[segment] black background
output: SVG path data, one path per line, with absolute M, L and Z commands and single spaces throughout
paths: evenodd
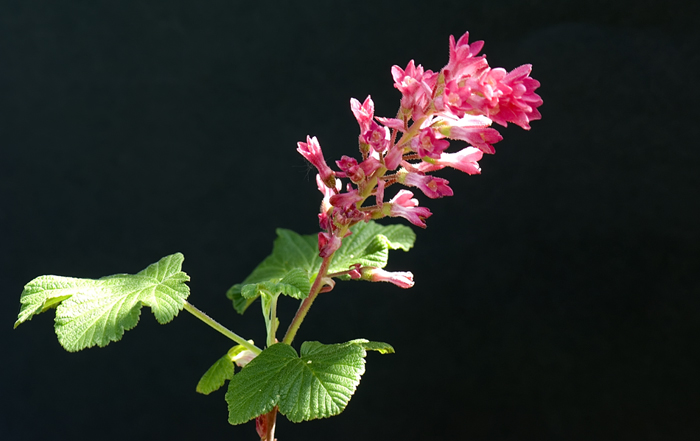
M 255 439 L 254 425 L 228 426 L 223 390 L 206 397 L 193 392 L 198 378 L 231 344 L 185 312 L 167 326 L 159 326 L 146 308 L 139 326 L 108 347 L 67 354 L 58 344 L 52 330 L 53 313 L 44 314 L 13 331 L 22 285 L 42 273 L 94 278 L 118 272 L 136 272 L 167 254 L 183 251 L 194 304 L 244 336 L 263 342 L 264 334 L 257 306 L 243 316 L 235 315 L 224 293 L 270 252 L 276 226 L 315 234 L 319 195 L 311 171 L 294 148 L 308 134 L 318 136 L 329 161 L 355 152 L 357 129 L 347 101 L 372 94 L 379 116 L 394 116 L 400 95 L 392 86 L 390 66 L 412 60 L 438 71 L 448 60 L 448 37 L 470 31 L 472 41 L 484 39 L 490 64 L 511 69 L 528 62 L 534 65 L 532 76 L 542 82 L 543 118 L 528 132 L 508 126 L 494 156 L 483 158 L 480 177 L 446 171 L 456 196 L 435 201 L 418 196 L 434 213 L 411 253 L 393 252 L 388 269 L 413 271 L 417 284 L 409 291 L 382 284 L 343 283 L 316 302 L 296 339 L 333 343 L 361 337 L 393 343 L 396 355 L 369 354 L 366 375 L 346 411 L 336 418 L 301 424 L 279 422 L 279 440 L 405 440 L 450 439 L 481 440 L 696 439 L 700 436 L 698 362 L 700 272 L 699 199 L 697 5 L 657 1 L 337 1 L 159 1 L 61 2 L 4 0 L 0 6 L 0 317 L 2 359 L 0 433 L 1 440 Z M 281 316 L 284 328 L 296 306 L 284 300 Z

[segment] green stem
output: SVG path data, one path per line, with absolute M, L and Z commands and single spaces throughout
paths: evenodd
M 275 342 L 275 338 L 277 327 L 277 315 L 276 317 L 277 309 L 277 302 L 279 295 L 272 297 L 270 307 L 268 324 L 269 323 L 267 339 L 267 348 L 276 343 Z
M 308 297 L 303 300 L 298 310 L 289 326 L 282 342 L 290 346 L 294 338 L 309 309 L 323 286 L 323 280 L 326 276 L 334 254 L 331 255 L 323 259 L 321 266 L 312 286 Z
M 184 305 L 184 309 L 211 327 L 232 340 L 243 346 L 255 354 L 259 354 L 263 351 L 242 337 L 228 329 L 185 300 Z

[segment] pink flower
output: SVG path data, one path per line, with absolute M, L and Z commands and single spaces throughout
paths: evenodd
M 416 152 L 421 157 L 438 158 L 442 152 L 449 147 L 449 142 L 445 140 L 436 138 L 434 129 L 427 127 L 422 129 L 421 129 L 418 135 L 412 139 L 410 145 L 412 150 Z
M 537 109 L 543 102 L 540 96 L 533 92 L 541 85 L 538 81 L 529 76 L 532 66 L 527 64 L 517 68 L 506 74 L 504 69 L 494 69 L 490 71 L 488 80 L 491 84 L 495 81 L 493 97 L 498 101 L 490 103 L 488 115 L 492 120 L 504 126 L 510 121 L 526 130 L 530 129 L 529 121 L 541 119 L 541 114 Z
M 454 127 L 449 132 L 448 138 L 457 139 L 465 141 L 485 153 L 491 154 L 495 153 L 495 148 L 491 145 L 503 139 L 499 132 L 495 129 L 491 128 L 465 127 Z
M 402 120 L 394 118 L 377 117 L 376 119 L 382 124 L 387 127 L 391 129 L 395 129 L 401 132 L 406 132 L 406 123 Z
M 341 193 L 331 196 L 330 202 L 335 208 L 332 213 L 333 219 L 336 225 L 351 225 L 359 221 L 368 219 L 371 214 L 362 211 L 357 207 L 357 203 L 365 199 L 359 194 L 358 189 L 353 189 L 350 184 L 348 184 L 346 193 Z
M 321 206 L 321 213 L 327 213 L 332 207 L 330 203 L 330 197 L 339 192 L 341 188 L 341 180 L 336 178 L 335 183 L 335 187 L 330 188 L 322 181 L 321 176 L 317 173 L 316 178 L 317 186 L 319 190 L 323 195 Z
M 370 267 L 364 267 L 360 269 L 363 280 L 368 280 L 374 282 L 388 282 L 405 289 L 410 288 L 414 285 L 413 276 L 412 272 L 389 272 L 380 268 Z
M 389 130 L 385 127 L 380 125 L 373 121 L 368 124 L 368 128 L 361 133 L 360 138 L 360 142 L 371 146 L 373 150 L 380 153 L 384 151 L 389 144 L 390 136 Z
M 357 189 L 352 189 L 349 184 L 347 193 L 342 193 L 336 194 L 330 197 L 330 203 L 335 207 L 341 208 L 345 210 L 355 207 L 356 203 L 363 200 L 363 197 L 358 193 Z
M 452 189 L 448 186 L 449 182 L 445 179 L 431 176 L 418 172 L 409 171 L 404 168 L 397 173 L 397 181 L 407 186 L 418 187 L 424 194 L 430 198 L 439 198 L 453 195 Z
M 412 59 L 408 64 L 405 70 L 397 66 L 393 66 L 391 71 L 395 82 L 393 86 L 402 92 L 401 106 L 404 110 L 411 114 L 413 119 L 415 120 L 423 116 L 424 110 L 428 107 L 437 79 L 437 74 L 429 70 L 424 71 L 422 65 L 415 66 L 414 62 Z
M 383 212 L 384 211 L 388 210 L 388 215 L 392 217 L 403 217 L 413 224 L 422 228 L 427 228 L 424 220 L 431 216 L 432 214 L 429 209 L 422 207 L 418 207 L 418 200 L 413 198 L 413 192 L 406 190 L 400 190 L 388 203 L 384 204 Z
M 365 176 L 370 176 L 383 165 L 380 160 L 373 156 L 369 156 L 369 157 L 359 164 L 359 166 L 364 172 Z
M 332 228 L 331 218 L 327 212 L 320 212 L 318 215 L 319 221 L 319 225 L 322 230 L 330 231 Z
M 489 94 L 489 89 L 487 88 L 475 78 L 467 78 L 459 81 L 455 80 L 447 82 L 443 93 L 436 101 L 436 108 L 448 114 L 452 114 L 458 118 L 464 117 L 465 113 L 486 115 L 488 111 L 488 99 L 484 96 Z
M 335 187 L 335 181 L 334 172 L 330 169 L 326 163 L 320 146 L 316 137 L 310 138 L 312 137 L 307 136 L 307 142 L 298 142 L 298 146 L 297 151 L 316 167 L 318 170 L 322 180 L 328 187 L 333 188 Z
M 319 255 L 323 258 L 327 257 L 333 254 L 342 244 L 342 239 L 338 237 L 331 233 L 325 232 L 319 232 L 318 235 Z
M 372 121 L 373 123 L 374 113 L 374 103 L 368 95 L 363 104 L 360 104 L 359 101 L 354 98 L 351 98 L 351 109 L 360 127 L 362 132 L 369 130 L 369 126 Z
M 455 78 L 462 78 L 466 76 L 472 76 L 478 73 L 482 69 L 488 66 L 486 61 L 485 56 L 475 57 L 480 52 L 484 45 L 484 41 L 478 41 L 471 44 L 471 47 L 468 43 L 469 33 L 465 32 L 456 43 L 453 35 L 450 36 L 449 43 L 449 61 L 443 70 L 445 73 L 445 80 L 448 82 Z
M 362 275 L 360 271 L 361 266 L 360 262 L 352 265 L 351 269 L 347 271 L 348 277 L 349 275 L 351 279 L 356 280 L 360 279 Z
M 457 119 L 451 115 L 440 115 L 434 119 L 434 126 L 438 128 L 440 134 L 451 139 L 456 139 L 465 141 L 473 146 L 478 148 L 485 153 L 493 154 L 495 151 L 492 144 L 501 141 L 502 137 L 498 131 L 489 127 L 491 123 L 490 119 L 483 116 L 465 115 L 461 118 Z
M 403 147 L 395 145 L 389 149 L 384 158 L 385 166 L 388 170 L 394 170 L 398 167 L 402 160 L 404 151 Z
M 347 177 L 354 183 L 360 182 L 365 179 L 365 174 L 363 169 L 359 166 L 357 160 L 354 158 L 343 155 L 341 160 L 336 161 L 337 166 L 341 169 L 342 173 L 336 173 L 337 176 L 343 177 Z
M 471 175 L 476 174 L 480 174 L 481 170 L 477 161 L 481 159 L 483 155 L 482 151 L 474 147 L 467 147 L 456 153 L 444 153 L 437 159 L 430 162 L 425 162 L 415 165 L 416 169 L 422 172 L 428 172 L 438 170 L 448 166 L 459 170 Z

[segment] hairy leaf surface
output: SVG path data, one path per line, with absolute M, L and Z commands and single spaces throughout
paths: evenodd
M 299 355 L 291 346 L 281 343 L 274 344 L 261 353 L 230 381 L 226 398 L 229 410 L 229 423 L 234 424 L 241 424 L 272 410 L 275 406 L 279 406 L 279 412 L 286 416 L 290 421 L 297 422 L 329 417 L 340 413 L 345 409 L 359 382 L 364 370 L 366 347 L 391 347 L 385 343 L 371 342 L 364 340 L 355 340 L 347 343 L 327 345 L 316 342 L 306 342 L 302 344 Z
M 322 260 L 319 256 L 317 235 L 300 235 L 290 230 L 277 229 L 278 238 L 274 241 L 272 254 L 263 260 L 243 282 L 230 288 L 226 295 L 232 300 L 235 310 L 242 314 L 259 295 L 262 289 L 274 294 L 282 293 L 300 299 L 307 297 L 314 278 L 320 268 Z M 346 271 L 356 264 L 381 268 L 387 266 L 389 249 L 400 249 L 407 251 L 414 245 L 415 234 L 409 227 L 401 225 L 384 226 L 371 221 L 366 223 L 362 222 L 351 227 L 352 234 L 344 239 L 341 247 L 335 254 L 329 270 L 330 273 Z
M 55 276 L 41 276 L 26 284 L 20 299 L 21 307 L 15 327 L 36 315 L 51 308 L 56 308 L 55 329 L 60 344 L 68 351 L 76 351 L 97 345 L 101 347 L 122 338 L 124 331 L 131 329 L 138 323 L 141 307 L 145 305 L 150 307 L 159 323 L 164 324 L 172 320 L 182 309 L 190 288 L 184 283 L 189 281 L 189 276 L 180 270 L 185 256 L 177 253 L 166 257 L 134 275 L 119 274 L 96 279 L 85 279 Z

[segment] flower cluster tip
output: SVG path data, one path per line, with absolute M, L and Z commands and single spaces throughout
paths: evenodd
M 425 220 L 432 214 L 428 208 L 421 207 L 411 191 L 401 189 L 390 201 L 384 202 L 385 189 L 394 184 L 418 188 L 428 199 L 454 195 L 448 180 L 428 174 L 449 167 L 471 175 L 481 173 L 479 162 L 483 155 L 496 153 L 493 145 L 502 140 L 500 133 L 490 125 L 494 122 L 505 127 L 510 122 L 529 130 L 531 121 L 542 118 L 538 110 L 543 101 L 535 92 L 540 83 L 530 77 L 531 65 L 527 64 L 508 72 L 502 68 L 490 68 L 485 55 L 478 55 L 483 47 L 483 40 L 469 44 L 468 31 L 457 40 L 450 35 L 448 63 L 438 72 L 427 70 L 412 60 L 403 68 L 394 65 L 391 70 L 395 88 L 401 92 L 400 106 L 395 118 L 376 117 L 374 103 L 369 95 L 362 103 L 353 97 L 350 101 L 350 108 L 359 126 L 358 145 L 362 160 L 347 156 L 335 161 L 336 171 L 326 163 L 317 137 L 307 137 L 306 142 L 298 142 L 298 150 L 318 171 L 317 184 L 323 196 L 319 217 L 319 252 L 322 258 L 330 256 L 340 247 L 343 238 L 350 234 L 349 227 L 359 222 L 386 217 L 403 217 L 414 225 L 425 228 Z M 451 140 L 465 141 L 469 145 L 454 152 L 448 152 Z M 369 198 L 374 198 L 374 205 L 364 205 Z M 342 183 L 343 179 L 348 181 L 344 191 Z

